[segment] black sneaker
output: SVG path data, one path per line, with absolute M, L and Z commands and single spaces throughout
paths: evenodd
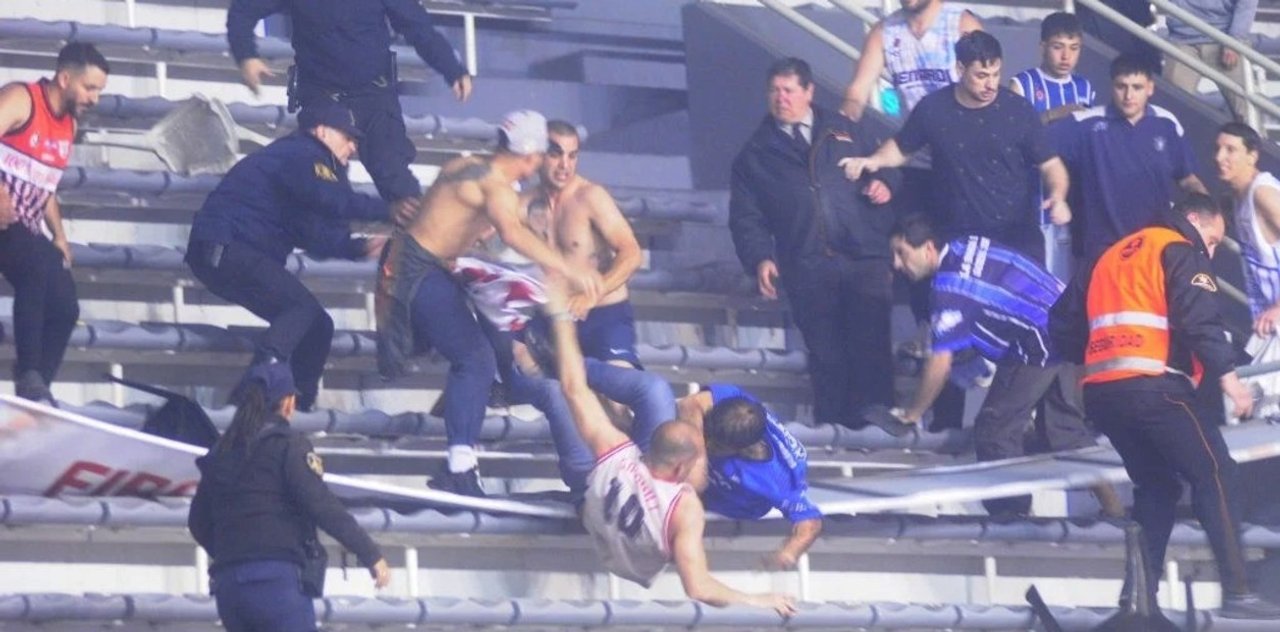
M 487 497 L 481 485 L 477 467 L 464 472 L 458 473 L 451 472 L 446 465 L 427 482 L 427 486 L 432 489 L 470 497 L 483 498 Z
M 56 403 L 48 386 L 38 371 L 29 370 L 22 373 L 15 381 L 15 393 L 18 397 L 32 401 L 57 407 Z
M 1236 595 L 1225 595 L 1221 609 L 1217 612 L 1219 616 L 1229 619 L 1280 620 L 1280 606 L 1265 599 L 1255 593 L 1250 592 Z

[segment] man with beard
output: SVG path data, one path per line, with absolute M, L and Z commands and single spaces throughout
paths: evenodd
M 59 51 L 54 77 L 30 83 L 12 83 L 0 90 L 0 228 L 0 271 L 14 288 L 15 393 L 23 398 L 54 403 L 49 387 L 57 373 L 79 313 L 76 289 L 70 271 L 72 257 L 56 195 L 57 185 L 69 161 L 77 120 L 98 103 L 110 66 L 93 45 L 74 41 Z M 52 240 L 44 235 L 47 227 Z
M 1002 51 L 999 41 L 987 32 L 977 31 L 964 35 L 956 44 L 957 70 L 961 80 L 951 88 L 937 91 L 923 98 L 900 131 L 868 158 L 848 158 L 840 162 L 851 180 L 870 172 L 902 166 L 914 152 L 930 147 L 942 199 L 947 200 L 944 240 L 963 234 L 992 238 L 1036 260 L 1043 260 L 1043 240 L 1034 201 L 1040 192 L 1031 173 L 1038 171 L 1046 187 L 1043 206 L 1056 226 L 1068 223 L 1072 215 L 1066 201 L 1068 178 L 1065 166 L 1049 146 L 1039 116 L 1027 101 L 1000 86 Z

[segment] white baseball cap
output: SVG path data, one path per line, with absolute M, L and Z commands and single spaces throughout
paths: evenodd
M 506 137 L 508 150 L 513 153 L 521 155 L 528 155 L 547 152 L 548 146 L 547 120 L 541 113 L 531 110 L 518 110 L 509 113 L 504 117 L 499 132 Z

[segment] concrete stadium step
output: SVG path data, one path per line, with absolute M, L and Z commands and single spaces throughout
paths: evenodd
M 640 626 L 728 628 L 742 630 L 757 627 L 778 627 L 782 620 L 771 610 L 740 606 L 717 608 L 694 602 L 592 601 L 562 601 L 535 599 L 479 600 L 437 598 L 406 599 L 347 597 L 327 597 L 317 601 L 317 618 L 321 624 L 376 624 L 382 626 L 526 626 L 589 627 Z M 797 614 L 785 622 L 787 629 L 830 628 L 856 629 L 867 628 L 977 630 L 1026 630 L 1035 620 L 1028 606 L 998 606 L 825 603 L 800 603 Z M 214 622 L 218 616 L 212 597 L 162 594 L 116 595 L 44 594 L 0 595 L 0 621 L 49 623 L 58 621 L 145 622 L 153 624 L 200 621 Z M 1102 622 L 1110 613 L 1104 610 L 1080 608 L 1053 608 L 1054 614 L 1069 630 L 1082 630 Z M 1231 631 L 1251 628 L 1201 612 L 1203 629 Z
M 828 452 L 843 450 L 877 451 L 902 450 L 953 454 L 971 451 L 970 430 L 951 430 L 941 433 L 912 433 L 902 437 L 894 437 L 873 426 L 858 430 L 832 425 L 811 426 L 791 422 L 786 424 L 788 431 L 810 450 L 810 459 L 828 459 Z M 411 447 L 420 438 L 442 440 L 445 436 L 444 420 L 426 413 L 414 412 L 390 414 L 377 410 L 348 411 L 318 410 L 307 413 L 296 413 L 290 426 L 304 432 L 371 437 L 403 437 L 415 440 L 387 445 Z M 487 416 L 480 432 L 480 440 L 498 446 L 533 442 L 549 447 L 551 436 L 544 417 L 526 419 L 509 414 Z M 67 410 L 106 422 L 140 430 L 144 421 L 157 407 L 144 404 L 118 407 L 102 402 L 94 402 L 84 406 L 63 406 Z M 230 423 L 235 410 L 229 406 L 205 411 L 217 427 L 224 430 Z M 920 460 L 867 462 L 868 467 L 906 463 L 919 466 Z
M 80 206 L 88 208 L 113 205 L 150 209 L 198 209 L 204 199 L 218 184 L 220 177 L 215 175 L 184 176 L 165 171 L 143 171 L 102 167 L 72 167 L 65 172 L 59 186 L 59 195 L 65 206 Z M 698 223 L 720 225 L 727 224 L 727 191 L 695 191 L 672 188 L 629 186 L 609 186 L 610 191 L 623 214 L 633 220 Z M 371 194 L 377 194 L 372 185 L 356 185 L 357 190 Z

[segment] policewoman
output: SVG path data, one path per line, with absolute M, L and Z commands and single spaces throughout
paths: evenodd
M 234 632 L 303 632 L 317 629 L 312 599 L 321 596 L 326 557 L 317 540 L 317 526 L 355 554 L 361 564 L 369 569 L 378 589 L 386 586 L 390 579 L 389 568 L 378 547 L 322 481 L 323 463 L 306 437 L 289 426 L 295 408 L 296 392 L 291 371 L 283 362 L 252 366 L 233 396 L 237 408 L 230 427 L 208 454 L 196 460 L 202 476 L 187 521 L 191 533 L 213 560 L 210 568 L 211 588 L 224 629 Z

